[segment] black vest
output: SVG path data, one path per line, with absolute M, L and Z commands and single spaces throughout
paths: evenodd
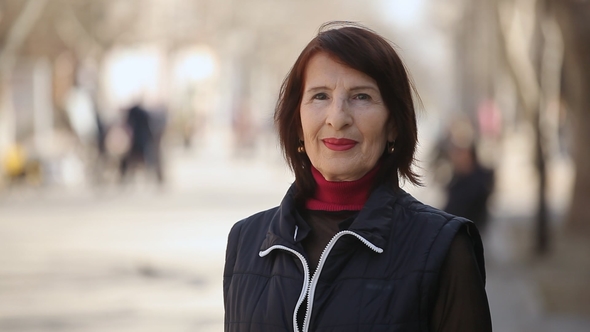
M 348 230 L 337 234 L 320 259 L 316 275 L 307 266 L 297 232 L 292 187 L 279 207 L 257 214 L 237 223 L 230 231 L 224 276 L 225 331 L 293 331 L 297 329 L 296 314 L 299 307 L 307 303 L 308 311 L 304 322 L 299 322 L 307 331 L 376 331 L 428 331 L 430 318 L 436 295 L 439 272 L 454 236 L 461 227 L 468 227 L 482 276 L 485 280 L 483 250 L 479 234 L 468 220 L 450 215 L 421 203 L 403 191 L 380 187 L 372 193 L 364 207 Z

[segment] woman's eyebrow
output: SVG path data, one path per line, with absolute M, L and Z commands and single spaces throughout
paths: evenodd
M 364 85 L 362 86 L 357 86 L 350 89 L 348 90 L 350 91 L 367 90 L 373 90 L 378 92 L 380 90 L 376 87 L 371 85 Z
M 319 91 L 327 90 L 329 88 L 326 86 L 314 86 L 316 87 L 311 87 L 304 92 L 311 93 Z
M 380 90 L 376 87 L 371 85 L 364 85 L 360 86 L 356 86 L 348 90 L 352 92 L 360 90 L 373 90 L 378 92 Z M 323 85 L 324 86 L 316 86 L 308 88 L 305 92 L 310 93 L 321 91 L 323 91 L 329 89 L 327 86 Z

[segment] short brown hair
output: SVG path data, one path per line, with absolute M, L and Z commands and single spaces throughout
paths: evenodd
M 300 144 L 299 139 L 302 126 L 299 110 L 304 88 L 306 68 L 311 58 L 322 51 L 343 64 L 366 74 L 375 80 L 389 113 L 389 118 L 397 132 L 394 152 L 390 154 L 385 151 L 380 160 L 381 165 L 375 185 L 388 182 L 395 188 L 400 188 L 398 175 L 414 184 L 421 185 L 419 177 L 412 169 L 417 141 L 417 125 L 412 92 L 417 93 L 400 58 L 388 41 L 373 31 L 360 25 L 348 22 L 329 22 L 322 25 L 316 37 L 310 41 L 301 53 L 282 84 L 274 116 L 277 125 L 281 147 L 287 161 L 295 174 L 296 196 L 298 203 L 314 194 L 315 182 L 311 173 L 311 163 L 307 155 L 297 151 Z

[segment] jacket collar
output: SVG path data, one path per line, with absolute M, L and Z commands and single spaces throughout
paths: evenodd
M 394 204 L 398 198 L 406 193 L 402 189 L 395 190 L 386 186 L 381 185 L 372 192 L 359 214 L 348 230 L 354 232 L 368 240 L 377 247 L 384 248 L 389 238 L 391 232 L 393 209 Z M 264 251 L 275 245 L 282 245 L 292 249 L 298 250 L 297 243 L 305 235 L 306 231 L 302 234 L 297 225 L 298 213 L 295 206 L 294 195 L 296 191 L 294 183 L 287 192 L 271 221 L 268 229 L 266 237 L 261 246 L 260 251 Z
M 297 235 L 297 217 L 298 213 L 296 209 L 294 196 L 296 191 L 295 184 L 292 184 L 288 190 L 271 221 L 268 228 L 265 240 L 263 242 L 260 251 L 264 251 L 275 245 L 282 245 L 296 250 L 295 244 L 296 244 L 295 236 Z

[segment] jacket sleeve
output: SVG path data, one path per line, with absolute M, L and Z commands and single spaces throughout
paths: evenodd
M 229 290 L 231 283 L 238 252 L 240 237 L 241 227 L 241 223 L 237 222 L 232 228 L 229 234 L 228 239 L 223 276 L 223 295 L 225 311 L 227 317 L 227 312 L 230 304 L 228 302 L 229 294 Z
M 483 332 L 492 331 L 490 312 L 485 289 L 485 278 L 477 257 L 477 239 L 473 239 L 468 231 L 469 225 L 464 225 L 455 236 L 446 255 L 439 278 L 438 289 L 434 306 L 431 316 L 431 331 L 438 332 L 463 331 L 474 331 Z

